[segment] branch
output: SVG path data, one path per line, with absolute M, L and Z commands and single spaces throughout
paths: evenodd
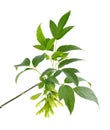
M 39 84 L 40 83 L 36 84 L 28 89 L 24 91 L 15 97 L 6 102 L 0 106 L 0 108 L 1 108 L 14 100 L 23 95 L 32 89 L 39 85 Z

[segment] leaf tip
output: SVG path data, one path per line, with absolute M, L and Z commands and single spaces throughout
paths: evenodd
M 68 17 L 71 13 L 71 10 L 70 10 L 65 14 L 68 14 Z
M 15 69 L 18 70 L 18 66 L 16 65 L 14 65 Z

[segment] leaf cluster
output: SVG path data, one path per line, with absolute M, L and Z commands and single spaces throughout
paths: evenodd
M 37 100 L 37 102 L 36 107 L 40 107 L 36 114 L 39 114 L 44 113 L 45 117 L 49 117 L 51 115 L 49 114 L 54 114 L 54 112 L 53 108 L 59 106 L 63 106 L 62 100 L 64 100 L 64 102 L 68 109 L 71 115 L 72 111 L 73 113 L 75 102 L 75 94 L 76 94 L 85 99 L 87 99 L 93 101 L 97 104 L 99 105 L 97 98 L 95 94 L 90 87 L 91 87 L 91 84 L 83 78 L 78 76 L 81 72 L 76 68 L 67 67 L 68 65 L 77 61 L 81 61 L 82 59 L 74 57 L 70 59 L 69 55 L 71 52 L 76 50 L 79 51 L 83 50 L 81 48 L 75 45 L 71 44 L 59 45 L 59 47 L 57 47 L 58 41 L 66 35 L 74 26 L 68 26 L 67 28 L 66 24 L 70 16 L 71 12 L 70 10 L 69 12 L 65 13 L 59 20 L 57 25 L 53 20 L 49 20 L 49 26 L 52 37 L 50 38 L 46 37 L 43 32 L 41 27 L 41 23 L 37 28 L 36 33 L 36 38 L 38 42 L 37 44 L 33 46 L 36 49 L 41 51 L 41 55 L 39 55 L 35 56 L 31 61 L 29 58 L 25 58 L 20 64 L 16 65 L 15 64 L 16 70 L 17 69 L 24 66 L 26 68 L 22 71 L 17 74 L 16 79 L 16 83 L 18 80 L 19 76 L 23 73 L 28 70 L 33 70 L 38 73 L 39 73 L 39 83 L 38 88 L 43 91 L 42 92 L 34 94 L 31 98 L 33 100 Z M 46 68 L 46 64 L 45 67 L 46 69 L 42 72 L 41 73 L 39 69 L 38 71 L 38 65 L 44 61 L 46 62 L 46 60 L 49 60 L 51 64 L 50 68 Z M 66 76 L 63 77 L 63 83 L 60 82 L 60 77 L 62 73 Z M 87 86 L 83 86 L 79 85 L 83 82 L 87 82 Z

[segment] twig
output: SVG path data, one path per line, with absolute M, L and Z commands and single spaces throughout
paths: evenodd
M 39 85 L 39 84 L 40 83 L 36 84 L 28 89 L 24 91 L 18 95 L 6 102 L 0 106 L 0 108 L 4 107 L 6 105 L 19 97 L 23 95 L 32 89 Z

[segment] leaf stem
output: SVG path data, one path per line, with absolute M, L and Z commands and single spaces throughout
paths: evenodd
M 33 86 L 26 90 L 22 92 L 18 95 L 4 103 L 0 106 L 0 108 L 4 107 L 6 105 L 19 97 L 23 95 L 32 89 L 39 85 L 39 83 L 34 85 Z
M 54 52 L 56 52 L 57 48 L 57 40 L 55 41 Z
M 34 70 L 41 75 L 41 72 L 39 71 L 35 68 L 32 69 Z
M 57 40 L 55 40 L 54 48 L 54 52 L 56 52 L 57 48 Z M 52 63 L 52 67 L 55 68 L 56 68 L 56 65 L 54 60 L 52 60 L 53 62 Z
M 53 69 L 53 61 L 48 51 L 45 52 L 48 54 L 50 62 L 51 62 L 52 67 Z

